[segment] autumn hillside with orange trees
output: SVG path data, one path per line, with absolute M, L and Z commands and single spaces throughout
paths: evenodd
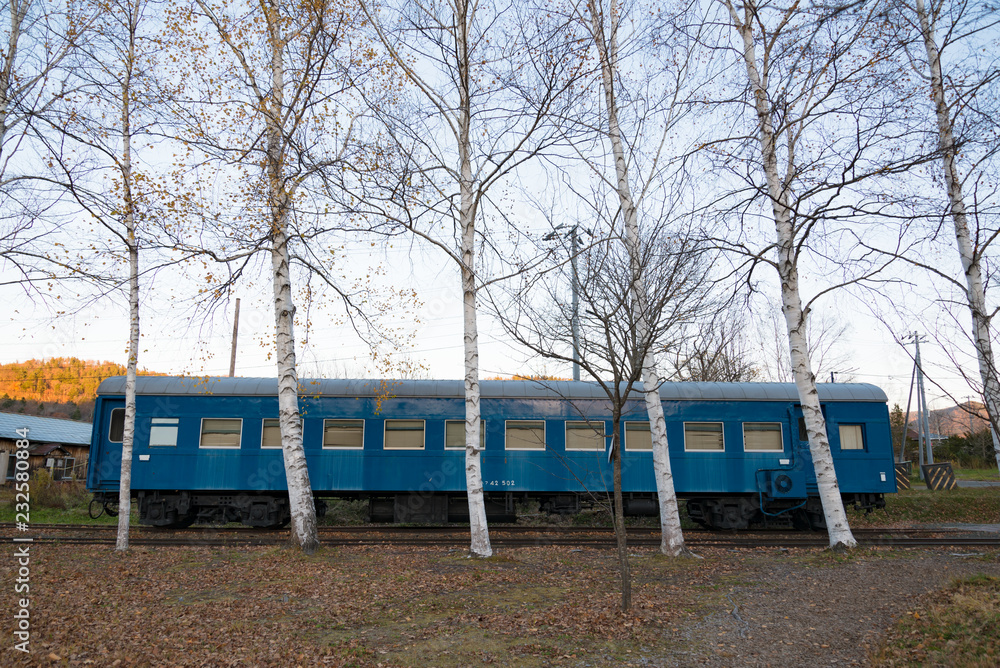
M 126 367 L 117 363 L 88 361 L 75 358 L 52 358 L 45 360 L 30 360 L 23 362 L 0 364 L 0 412 L 17 413 L 89 421 L 92 417 L 97 388 L 105 378 L 126 374 Z M 164 375 L 142 370 L 139 375 Z

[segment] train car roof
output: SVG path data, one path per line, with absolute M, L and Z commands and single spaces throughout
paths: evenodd
M 458 380 L 304 379 L 300 379 L 300 397 L 427 397 L 464 398 L 464 381 Z M 277 378 L 184 377 L 142 376 L 137 379 L 137 394 L 159 396 L 217 395 L 228 396 L 277 396 Z M 669 382 L 661 386 L 660 395 L 663 400 L 710 401 L 716 400 L 759 401 L 799 401 L 796 386 L 791 383 L 757 383 Z M 595 382 L 571 381 L 487 380 L 479 382 L 483 398 L 532 398 L 607 399 L 604 390 Z M 869 384 L 841 383 L 817 384 L 820 401 L 887 402 L 887 396 L 879 387 Z M 124 395 L 126 379 L 122 375 L 105 379 L 98 388 L 98 395 Z

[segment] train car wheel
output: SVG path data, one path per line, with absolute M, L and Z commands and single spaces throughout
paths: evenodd
M 102 500 L 95 498 L 90 501 L 88 508 L 88 514 L 91 519 L 98 519 L 105 511 Z

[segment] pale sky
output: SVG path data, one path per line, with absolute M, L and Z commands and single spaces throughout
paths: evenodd
M 0 363 L 59 356 L 125 363 L 128 326 L 123 298 L 105 298 L 75 314 L 54 317 L 44 304 L 27 299 L 18 287 L 5 286 L 0 293 L 8 308 L 3 327 L 5 344 L 0 350 Z M 415 377 L 455 379 L 463 377 L 462 319 L 458 277 L 441 255 L 401 247 L 381 254 L 356 254 L 357 262 L 382 262 L 393 268 L 387 280 L 401 281 L 419 291 L 419 323 L 387 312 L 388 321 L 416 332 L 411 348 L 402 356 L 425 367 Z M 233 304 L 210 320 L 190 317 L 190 307 L 160 298 L 143 306 L 140 367 L 173 374 L 228 375 Z M 845 338 L 839 345 L 839 353 L 855 367 L 854 380 L 878 385 L 888 394 L 890 403 L 905 406 L 913 365 L 903 349 L 894 342 L 885 325 L 871 316 L 860 304 L 844 296 L 825 306 L 833 316 L 851 324 Z M 300 376 L 371 376 L 370 349 L 347 325 L 332 322 L 339 315 L 331 309 L 317 309 L 310 315 L 316 325 L 306 348 L 302 348 L 302 327 L 297 330 Z M 271 376 L 277 370 L 268 353 L 274 325 L 269 295 L 239 294 L 241 307 L 237 376 Z M 526 357 L 488 318 L 481 317 L 481 377 L 531 372 L 570 376 L 570 368 L 543 361 L 525 362 Z M 929 337 L 921 347 L 928 373 L 962 401 L 970 394 L 938 343 Z M 928 397 L 932 409 L 952 405 L 939 389 L 928 381 Z
M 960 402 L 971 394 L 950 358 L 955 357 L 975 377 L 975 362 L 967 336 L 949 330 L 949 322 L 927 306 L 934 296 L 932 287 L 915 282 L 897 290 L 872 307 L 845 292 L 816 305 L 813 312 L 831 322 L 850 326 L 838 346 L 838 355 L 857 381 L 878 385 L 888 394 L 890 402 L 906 406 L 913 363 L 906 350 L 895 341 L 889 330 L 929 334 L 921 349 L 931 378 Z M 398 357 L 423 366 L 417 377 L 461 379 L 463 372 L 461 297 L 455 265 L 441 254 L 423 250 L 414 253 L 404 240 L 393 250 L 373 252 L 366 240 L 348 251 L 348 275 L 363 276 L 372 264 L 381 264 L 387 272 L 382 284 L 414 287 L 421 302 L 415 318 L 402 307 L 381 309 L 382 323 L 415 333 L 409 349 Z M 0 362 L 69 356 L 98 361 L 125 363 L 128 334 L 126 301 L 121 294 L 82 307 L 68 296 L 58 302 L 27 298 L 19 285 L 2 285 L 0 292 L 5 308 L 0 324 L 4 344 L 0 349 Z M 210 316 L 195 311 L 191 302 L 171 301 L 170 294 L 190 298 L 198 286 L 163 272 L 144 291 L 140 367 L 161 373 L 226 375 L 229 370 L 233 302 Z M 297 329 L 300 376 L 361 376 L 378 373 L 371 365 L 371 349 L 344 323 L 340 309 L 316 307 L 310 310 L 311 336 L 304 346 L 305 327 Z M 271 376 L 277 371 L 271 355 L 273 326 L 269 277 L 263 272 L 256 278 L 257 292 L 235 292 L 242 299 L 236 373 L 245 376 Z M 570 377 L 571 368 L 527 359 L 485 315 L 480 316 L 481 377 L 539 372 Z M 491 191 L 501 206 L 516 209 L 517 187 L 552 195 L 554 217 L 576 219 L 559 201 L 559 177 L 521 170 L 505 187 Z M 942 255 L 926 261 L 951 268 L 960 276 L 956 254 L 944 241 L 933 250 Z M 927 387 L 931 407 L 943 407 L 953 402 L 931 381 Z M 692 199 L 705 199 L 702 190 L 725 176 L 706 174 L 692 188 Z M 770 231 L 749 241 L 766 243 L 773 232 L 773 220 L 765 225 Z M 0 266 L 0 284 L 14 278 L 9 267 Z M 633 110 L 632 122 L 646 121 L 645 112 Z M 690 121 L 700 128 L 708 123 L 706 115 Z M 658 137 L 657 121 L 643 131 Z M 872 315 L 873 309 L 882 312 L 888 326 Z M 154 151 L 142 159 L 155 162 L 158 154 Z M 565 173 L 566 180 L 575 182 L 577 174 Z M 73 313 L 55 318 L 61 308 Z M 671 140 L 680 142 L 683 128 Z M 828 373 L 820 373 L 820 381 L 829 380 Z M 302 316 L 308 305 L 298 303 Z M 637 66 L 637 82 L 644 79 Z M 199 176 L 194 183 L 206 186 Z

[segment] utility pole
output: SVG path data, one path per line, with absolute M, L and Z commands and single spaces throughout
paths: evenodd
M 904 415 L 903 433 L 901 441 L 901 447 L 899 459 L 900 462 L 905 461 L 906 442 L 908 432 L 909 416 L 912 399 L 914 385 L 915 383 L 916 367 L 915 365 L 911 375 L 911 382 L 909 387 L 906 411 Z M 922 476 L 922 473 L 918 474 Z
M 579 284 L 577 264 L 578 244 L 578 226 L 574 225 L 570 230 L 571 244 L 572 298 L 572 328 L 573 350 L 573 380 L 580 381 L 579 348 L 580 341 L 579 322 Z
M 579 250 L 579 226 L 575 224 L 568 228 L 571 249 L 570 265 L 571 263 L 572 284 L 571 288 L 572 296 L 571 308 L 572 308 L 571 318 L 573 366 L 573 380 L 580 380 L 579 350 L 580 346 L 579 299 L 579 283 L 577 263 L 577 257 Z M 553 231 L 543 237 L 544 240 L 553 240 L 560 236 L 557 231 L 568 227 L 560 224 Z
M 933 446 L 929 424 L 929 409 L 926 398 L 924 378 L 920 357 L 919 343 L 921 339 L 915 335 L 916 355 L 916 361 L 918 376 L 919 391 L 922 398 L 923 406 L 923 422 L 925 434 L 927 450 L 927 464 L 934 464 L 933 450 Z
M 922 421 L 923 409 L 921 386 L 918 379 L 917 390 L 917 417 L 918 439 L 918 464 L 920 473 L 918 477 L 923 480 L 923 467 L 925 459 L 925 434 Z M 915 361 L 915 367 L 919 377 L 919 361 Z
M 231 359 L 229 377 L 234 377 L 235 373 L 237 346 L 238 330 L 240 306 L 240 299 L 237 297 L 235 304 L 234 325 L 233 329 L 231 353 Z
M 915 366 L 917 378 L 918 406 L 918 425 L 920 433 L 920 466 L 924 464 L 924 447 L 926 447 L 927 464 L 934 464 L 928 412 L 928 408 L 926 400 L 925 387 L 919 345 L 925 338 L 915 332 L 905 338 L 911 339 L 915 345 Z
M 973 433 L 973 416 L 972 412 L 973 408 L 972 405 L 972 400 L 971 396 L 967 396 L 968 419 L 969 423 L 969 438 L 970 444 Z

